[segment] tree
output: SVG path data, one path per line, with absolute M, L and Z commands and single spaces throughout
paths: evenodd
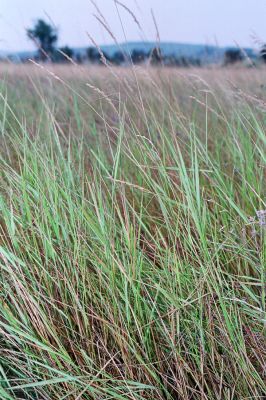
M 52 26 L 39 18 L 32 29 L 27 29 L 27 36 L 34 42 L 38 49 L 39 59 L 43 61 L 50 57 L 54 54 L 55 47 L 58 37 L 57 29 Z
M 224 58 L 224 64 L 226 65 L 233 64 L 237 62 L 243 61 L 243 57 L 244 58 L 242 53 L 241 50 L 237 49 L 229 49 L 225 51 Z
M 260 52 L 260 56 L 263 62 L 264 61 L 266 64 L 266 44 L 264 44 L 261 49 Z
M 111 59 L 112 63 L 116 65 L 120 65 L 124 63 L 125 61 L 125 56 L 122 51 L 116 51 L 112 57 Z
M 132 53 L 131 54 L 131 59 L 133 63 L 134 64 L 138 64 L 142 63 L 146 60 L 148 56 L 146 52 L 142 50 L 133 49 Z
M 150 55 L 149 56 L 151 64 L 156 65 L 157 65 L 163 61 L 163 57 L 161 49 L 159 47 L 155 47 L 150 51 Z
M 104 58 L 106 61 L 110 61 L 110 58 L 105 52 L 101 51 L 101 52 L 95 47 L 92 46 L 87 49 L 87 56 L 89 61 L 94 64 L 99 64 L 104 63 Z
M 85 62 L 86 58 L 86 54 L 80 53 L 82 52 L 77 52 L 75 56 L 75 59 L 76 63 L 81 64 Z
M 87 49 L 87 55 L 88 59 L 91 63 L 98 64 L 100 63 L 101 59 L 101 55 L 99 51 L 96 47 L 95 47 L 92 46 Z
M 56 52 L 53 58 L 54 61 L 59 62 L 65 63 L 70 62 L 70 59 L 72 59 L 74 55 L 74 51 L 70 47 L 66 45 L 66 46 L 60 48 L 58 52 Z

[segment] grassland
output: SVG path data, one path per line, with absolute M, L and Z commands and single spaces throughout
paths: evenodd
M 77 400 L 135 399 L 140 400 L 227 400 L 266 399 L 266 359 L 265 236 L 266 229 L 265 176 L 266 69 L 169 70 L 145 68 L 92 68 L 72 66 L 50 67 L 1 65 L 0 93 L 0 267 L 0 399 Z

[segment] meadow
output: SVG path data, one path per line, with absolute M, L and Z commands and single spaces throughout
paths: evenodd
M 231 68 L 173 69 L 145 67 L 120 68 L 67 65 L 58 66 L 16 65 L 2 64 L 0 68 L 0 268 L 0 398 L 4 400 L 92 400 L 231 400 L 266 399 L 266 254 L 265 250 L 266 216 L 265 178 L 266 152 L 266 68 Z

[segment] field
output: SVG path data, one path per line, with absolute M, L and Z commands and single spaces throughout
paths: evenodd
M 266 257 L 265 247 L 266 220 L 265 185 L 266 145 L 266 68 L 171 69 L 140 67 L 119 69 L 110 67 L 14 65 L 3 64 L 0 68 L 0 188 L 0 398 L 4 400 L 18 399 L 37 400 L 134 400 L 229 400 L 266 399 Z

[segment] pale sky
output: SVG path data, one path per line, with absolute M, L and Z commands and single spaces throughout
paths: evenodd
M 151 14 L 151 7 L 157 20 L 161 40 L 189 43 L 218 44 L 222 46 L 236 43 L 240 46 L 255 46 L 253 35 L 266 43 L 266 0 L 120 0 L 134 12 L 143 29 L 144 33 L 140 31 L 133 19 L 121 6 L 115 6 L 114 0 L 95 0 L 98 6 L 119 42 L 142 40 L 156 40 L 156 32 Z M 0 50 L 14 51 L 21 50 L 29 50 L 34 48 L 30 41 L 26 38 L 25 27 L 31 27 L 37 18 L 48 18 L 47 14 L 59 29 L 59 45 L 68 45 L 74 47 L 90 46 L 91 44 L 86 32 L 91 33 L 98 45 L 113 43 L 112 39 L 92 14 L 98 14 L 90 0 L 0 0 Z M 120 17 L 123 25 L 121 26 Z

